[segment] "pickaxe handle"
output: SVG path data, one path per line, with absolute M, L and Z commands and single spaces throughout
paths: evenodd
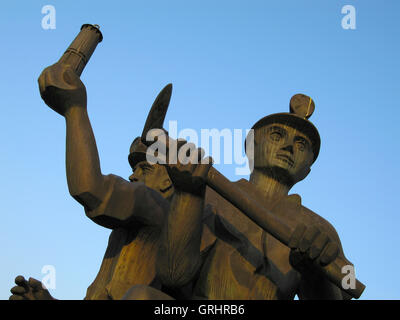
M 257 200 L 250 198 L 248 194 L 244 194 L 243 191 L 236 186 L 218 171 L 212 167 L 209 171 L 207 178 L 207 185 L 236 207 L 255 223 L 274 237 L 288 247 L 289 240 L 293 231 L 284 223 L 263 206 L 258 203 Z M 344 276 L 342 273 L 342 268 L 350 263 L 338 256 L 333 262 L 328 265 L 323 267 L 317 262 L 315 262 L 316 267 L 334 284 L 339 288 L 344 291 L 352 297 L 358 299 L 361 295 L 365 288 L 365 285 L 356 279 L 356 284 L 354 289 L 344 289 L 342 285 L 342 280 Z

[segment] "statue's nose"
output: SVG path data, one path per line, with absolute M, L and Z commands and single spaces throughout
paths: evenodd
M 287 144 L 286 146 L 281 149 L 288 152 L 290 152 L 292 155 L 293 153 L 293 145 L 291 144 Z

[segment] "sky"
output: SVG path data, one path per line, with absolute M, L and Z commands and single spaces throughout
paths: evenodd
M 49 292 L 58 299 L 83 299 L 100 266 L 111 230 L 98 226 L 85 216 L 83 208 L 68 193 L 65 170 L 65 120 L 45 105 L 39 94 L 37 79 L 43 69 L 58 60 L 85 23 L 99 24 L 104 38 L 98 46 L 81 77 L 87 89 L 89 115 L 96 139 L 103 174 L 113 173 L 127 179 L 131 172 L 127 157 L 131 141 L 141 133 L 148 111 L 159 91 L 168 83 L 173 83 L 173 93 L 166 121 L 177 121 L 178 129 L 237 129 L 245 131 L 261 118 L 271 113 L 288 112 L 290 97 L 299 92 L 314 98 L 316 108 L 311 120 L 318 129 L 322 140 L 320 154 L 308 177 L 289 192 L 300 194 L 304 205 L 328 220 L 338 231 L 346 256 L 355 266 L 357 278 L 367 286 L 361 299 L 400 299 L 400 285 L 398 247 L 400 241 L 397 188 L 399 179 L 399 100 L 396 94 L 400 92 L 399 61 L 400 1 L 352 0 L 209 1 L 64 1 L 15 1 L 2 1 L 0 16 L 1 60 L 0 171 L 0 246 L 2 250 L 0 270 L 0 299 L 8 299 L 14 278 L 19 274 L 42 280 L 51 268 L 55 271 L 56 287 Z M 55 29 L 44 29 L 42 7 L 52 5 L 56 11 Z M 342 7 L 352 5 L 355 9 L 355 29 L 344 29 Z M 220 163 L 215 167 L 233 181 L 248 177 L 235 174 L 236 165 Z

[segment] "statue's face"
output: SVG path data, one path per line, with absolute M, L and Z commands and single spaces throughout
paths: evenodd
M 137 181 L 142 182 L 148 187 L 158 192 L 165 198 L 169 198 L 173 194 L 174 190 L 172 182 L 169 177 L 168 173 L 165 167 L 161 165 L 157 164 L 152 165 L 145 161 L 137 163 L 133 170 L 133 174 L 128 178 L 132 182 Z
M 285 174 L 295 183 L 305 178 L 309 172 L 313 159 L 313 154 L 311 142 L 308 137 L 301 132 L 287 125 L 279 124 L 272 124 L 255 130 L 254 137 L 254 167 L 268 170 L 271 172 L 276 172 Z

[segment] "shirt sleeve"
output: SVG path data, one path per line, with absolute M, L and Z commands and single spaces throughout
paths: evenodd
M 104 180 L 106 193 L 102 198 L 100 204 L 92 209 L 85 207 L 85 212 L 88 217 L 96 223 L 104 227 L 112 229 L 120 227 L 125 227 L 137 223 L 141 223 L 147 225 L 161 225 L 163 218 L 168 211 L 168 202 L 159 194 L 155 191 L 147 187 L 141 182 L 129 182 L 118 176 L 110 174 L 106 176 Z

